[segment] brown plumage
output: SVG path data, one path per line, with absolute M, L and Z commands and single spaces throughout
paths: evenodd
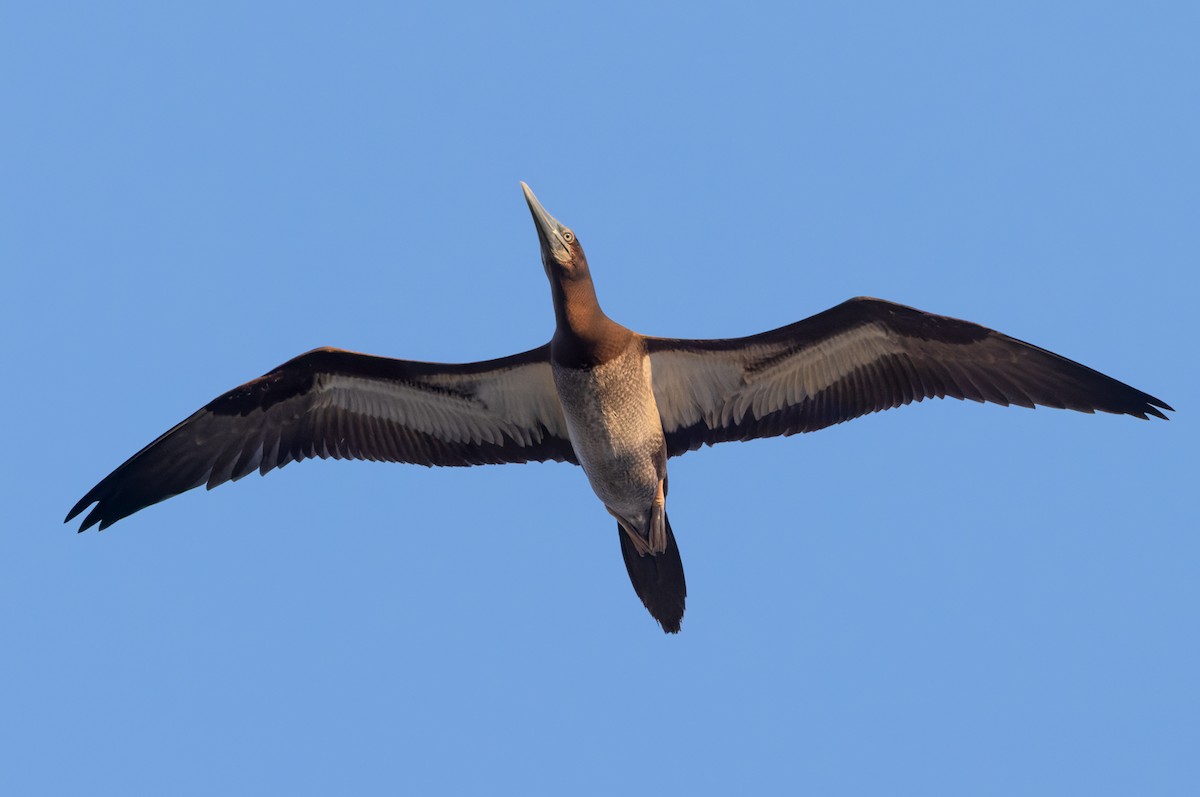
M 644 337 L 608 319 L 597 302 L 587 259 L 574 233 L 548 214 L 525 185 L 526 197 L 537 229 L 557 322 L 552 342 L 509 358 L 463 364 L 411 362 L 330 349 L 316 349 L 220 396 L 134 455 L 83 496 L 67 515 L 68 522 L 94 504 L 79 528 L 105 527 L 145 507 L 200 485 L 212 486 L 311 457 L 353 458 L 443 466 L 559 461 L 581 465 L 598 497 L 617 519 L 623 559 L 637 595 L 666 632 L 679 631 L 687 590 L 677 542 L 665 512 L 667 458 L 710 444 L 812 431 L 874 412 L 934 397 L 1165 418 L 1166 403 L 1076 362 L 975 324 L 871 298 L 853 299 L 795 324 L 744 338 L 710 341 Z
M 1036 405 L 1092 413 L 1096 411 L 1164 419 L 1168 404 L 1069 359 L 979 325 L 877 299 L 859 297 L 789 326 L 745 338 L 709 340 L 645 338 L 655 374 L 655 389 L 671 456 L 721 442 L 810 432 L 868 414 L 937 396 L 1032 408 Z
M 531 351 L 493 361 L 455 365 L 403 361 L 326 348 L 302 354 L 262 376 L 221 395 L 138 452 L 89 491 L 69 512 L 68 521 L 95 502 L 79 531 L 99 523 L 100 530 L 145 507 L 204 484 L 210 488 L 239 479 L 256 470 L 262 473 L 311 457 L 414 463 L 429 466 L 462 466 L 539 461 L 576 461 L 551 382 L 548 344 Z M 407 409 L 407 415 L 386 411 L 385 402 Z M 524 417 L 510 407 L 525 405 Z

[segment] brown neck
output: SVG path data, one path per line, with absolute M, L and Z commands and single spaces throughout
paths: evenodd
M 609 319 L 598 304 L 593 283 L 589 275 L 551 281 L 557 327 L 552 343 L 552 357 L 559 364 L 571 367 L 589 367 L 608 361 L 624 351 L 633 333 Z

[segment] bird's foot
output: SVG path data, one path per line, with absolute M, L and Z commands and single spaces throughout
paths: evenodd
M 663 496 L 662 484 L 660 483 L 658 496 L 650 508 L 649 515 L 644 526 L 629 519 L 606 507 L 611 515 L 617 519 L 619 525 L 629 538 L 640 556 L 655 555 L 662 553 L 666 550 L 667 542 L 665 504 Z
M 664 481 L 659 480 L 657 494 L 650 511 L 650 519 L 647 534 L 650 549 L 655 554 L 665 552 L 667 544 Z

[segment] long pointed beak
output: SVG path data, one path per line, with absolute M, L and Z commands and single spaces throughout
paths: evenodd
M 564 227 L 558 221 L 545 210 L 527 184 L 522 181 L 520 184 L 522 188 L 533 218 L 544 254 L 549 254 L 554 251 L 566 249 L 558 232 Z

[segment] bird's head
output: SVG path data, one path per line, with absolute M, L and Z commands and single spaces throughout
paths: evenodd
M 552 283 L 560 283 L 590 278 L 586 257 L 580 244 L 573 231 L 551 216 L 541 205 L 527 184 L 520 182 L 537 229 L 544 268 Z

